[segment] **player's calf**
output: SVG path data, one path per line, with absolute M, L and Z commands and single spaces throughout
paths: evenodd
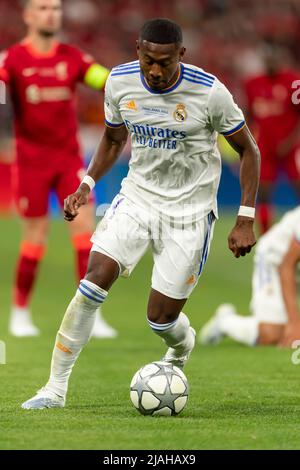
M 284 324 L 276 324 L 260 323 L 259 326 L 259 331 L 257 343 L 259 345 L 277 345 L 279 342 L 282 336 L 284 329 Z

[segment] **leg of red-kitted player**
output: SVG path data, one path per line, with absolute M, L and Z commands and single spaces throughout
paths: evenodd
M 11 334 L 18 337 L 29 336 L 35 336 L 39 334 L 39 329 L 32 323 L 30 308 L 30 302 L 41 261 L 44 256 L 46 248 L 49 221 L 48 220 L 48 201 L 51 183 L 51 172 L 47 172 L 44 168 L 29 167 L 23 167 L 19 165 L 15 167 L 13 183 L 14 194 L 18 211 L 22 219 L 22 231 L 19 255 L 16 266 L 13 290 L 13 295 L 9 329 Z
M 273 219 L 273 214 L 272 197 L 274 185 L 277 177 L 278 169 L 278 164 L 272 152 L 267 150 L 265 145 L 259 145 L 261 156 L 261 171 L 260 184 L 258 196 L 257 213 L 257 218 L 259 226 L 260 233 L 263 234 L 271 227 Z

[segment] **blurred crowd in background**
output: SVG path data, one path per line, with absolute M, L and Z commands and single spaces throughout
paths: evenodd
M 64 0 L 65 19 L 62 40 L 76 44 L 93 55 L 99 62 L 108 67 L 131 60 L 135 58 L 135 42 L 138 30 L 146 19 L 159 16 L 171 18 L 181 25 L 184 35 L 184 42 L 187 48 L 186 62 L 195 64 L 218 76 L 233 92 L 239 102 L 243 105 L 242 81 L 247 76 L 261 72 L 264 66 L 261 51 L 261 45 L 266 40 L 274 40 L 286 48 L 285 61 L 296 64 L 300 63 L 300 50 L 298 46 L 300 39 L 300 0 L 154 0 L 142 2 L 138 0 Z M 21 2 L 17 0 L 0 0 L 0 49 L 4 49 L 23 37 L 25 30 L 21 17 Z M 98 107 L 95 103 L 94 94 L 85 89 L 80 105 L 80 117 L 82 121 L 93 122 L 101 120 Z
M 185 62 L 195 64 L 216 75 L 228 86 L 241 106 L 245 110 L 246 102 L 243 90 L 244 79 L 263 72 L 264 66 L 262 47 L 265 41 L 272 41 L 284 47 L 284 63 L 297 69 L 300 62 L 300 50 L 298 46 L 300 38 L 300 0 L 153 0 L 149 1 L 131 0 L 64 0 L 64 28 L 61 34 L 61 40 L 75 44 L 91 54 L 102 64 L 110 68 L 117 64 L 136 59 L 135 43 L 139 29 L 146 19 L 159 16 L 171 18 L 180 24 L 183 30 L 184 41 L 187 51 Z M 20 0 L 0 0 L 0 51 L 20 40 L 25 35 L 25 28 L 22 21 L 22 9 Z M 79 117 L 84 130 L 84 141 L 93 147 L 94 142 L 90 128 L 103 123 L 102 97 L 95 101 L 95 92 L 81 86 L 79 97 Z M 11 124 L 8 106 L 0 106 L 0 137 L 4 146 L 4 137 L 10 132 Z

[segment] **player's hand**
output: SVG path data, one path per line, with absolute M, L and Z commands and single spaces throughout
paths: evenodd
M 279 346 L 288 348 L 291 347 L 293 342 L 297 340 L 300 340 L 300 319 L 292 322 L 288 322 L 285 326 L 284 329 L 283 334 L 279 343 Z
M 72 194 L 67 197 L 64 202 L 64 219 L 70 222 L 75 219 L 79 212 L 79 208 L 84 205 L 88 203 L 90 191 L 90 188 L 86 184 L 82 184 L 75 193 Z
M 255 235 L 253 230 L 253 226 L 254 220 L 246 217 L 238 216 L 235 226 L 229 235 L 228 240 L 228 247 L 233 253 L 236 258 L 239 258 L 240 256 L 244 256 L 251 251 L 251 248 L 256 244 L 256 240 Z

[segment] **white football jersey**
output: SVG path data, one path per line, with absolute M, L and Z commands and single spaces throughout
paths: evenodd
M 169 88 L 160 92 L 150 89 L 141 71 L 139 60 L 114 67 L 106 83 L 105 102 L 106 126 L 117 127 L 125 125 L 131 137 L 132 151 L 129 173 L 122 183 L 121 192 L 136 203 L 151 207 L 163 214 L 172 217 L 192 216 L 195 220 L 206 216 L 212 209 L 217 217 L 217 205 L 216 198 L 221 172 L 221 160 L 217 145 L 217 133 L 229 136 L 240 130 L 245 124 L 243 113 L 235 103 L 232 96 L 225 86 L 214 76 L 193 65 L 181 63 L 179 68 L 177 81 Z
M 287 251 L 293 238 L 296 238 L 300 243 L 300 205 L 297 208 L 286 213 L 278 223 L 276 224 L 264 235 L 260 239 L 257 246 L 256 253 L 262 255 L 264 260 L 275 265 L 279 265 Z

